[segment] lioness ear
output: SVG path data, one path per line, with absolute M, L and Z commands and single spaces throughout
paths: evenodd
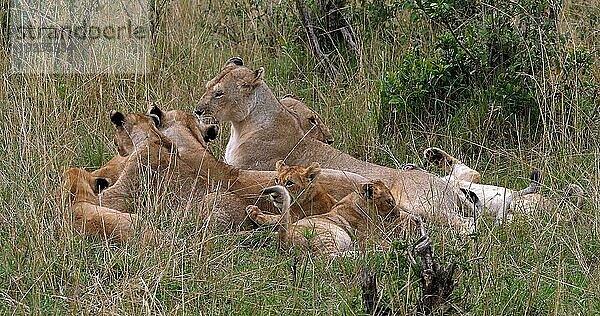
M 113 110 L 112 112 L 111 110 L 110 117 L 111 121 L 114 125 L 118 127 L 122 127 L 125 119 L 125 116 L 120 112 Z
M 362 184 L 362 194 L 365 198 L 370 200 L 371 199 L 373 198 L 373 183 L 366 183 Z
M 300 99 L 293 94 L 288 94 L 284 95 L 281 99 L 283 99 L 290 98 L 295 100 L 299 100 Z
M 152 121 L 155 126 L 158 127 L 160 126 L 160 117 L 154 114 L 149 114 L 148 116 Z
M 263 80 L 265 72 L 265 71 L 264 67 L 260 67 L 259 69 L 255 70 L 254 74 L 255 76 L 252 83 L 254 84 L 252 85 L 257 85 L 261 79 L 262 80 Z
M 275 170 L 279 172 L 285 165 L 285 164 L 283 160 L 279 160 L 276 162 L 275 169 Z
M 93 189 L 94 191 L 94 193 L 98 194 L 111 185 L 108 179 L 104 178 L 96 178 L 95 180 L 95 184 Z
M 232 65 L 239 66 L 243 66 L 244 64 L 243 59 L 240 57 L 231 57 L 226 63 L 224 67 L 226 67 Z
M 319 174 L 322 171 L 318 162 L 313 162 L 307 169 L 306 173 L 306 177 L 310 180 L 308 181 L 313 181 Z
M 164 115 L 163 111 L 155 104 L 154 105 L 153 103 L 148 112 L 149 115 L 155 115 L 161 120 L 163 119 Z

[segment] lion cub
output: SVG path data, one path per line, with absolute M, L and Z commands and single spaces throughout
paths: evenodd
M 71 210 L 74 215 L 74 225 L 77 230 L 86 235 L 107 239 L 117 242 L 123 242 L 129 239 L 133 234 L 133 224 L 138 220 L 138 215 L 125 213 L 106 207 L 98 206 L 98 199 L 97 194 L 109 185 L 106 179 L 93 176 L 92 174 L 82 169 L 76 168 L 70 168 L 65 173 L 65 187 L 69 191 L 70 195 Z
M 275 182 L 280 185 L 285 186 L 291 198 L 291 203 L 289 211 L 289 218 L 292 223 L 304 217 L 328 212 L 338 201 L 328 193 L 321 182 L 317 181 L 321 171 L 320 165 L 316 162 L 306 167 L 285 165 L 282 159 L 276 163 L 276 170 L 277 174 Z M 248 207 L 248 215 L 255 223 L 261 226 L 274 225 L 281 221 L 281 215 L 275 215 L 263 213 L 260 209 Z
M 290 219 L 290 208 L 292 201 L 292 197 L 286 188 L 280 185 L 269 187 L 263 190 L 263 194 L 269 194 L 274 204 L 282 210 L 282 223 L 279 227 L 279 237 L 284 247 L 289 248 L 295 247 L 307 250 L 313 253 L 334 256 L 353 250 L 353 241 L 358 237 L 365 236 L 370 231 L 371 227 L 376 226 L 380 219 L 388 219 L 396 216 L 395 201 L 388 188 L 380 180 L 360 185 L 359 190 L 351 193 L 335 204 L 329 212 L 323 214 L 310 216 L 291 223 Z M 248 212 L 261 212 L 256 208 L 249 205 Z
M 457 186 L 468 198 L 472 202 L 480 204 L 479 210 L 491 215 L 495 216 L 497 225 L 512 220 L 514 214 L 533 214 L 536 210 L 552 208 L 552 203 L 545 197 L 538 192 L 540 185 L 540 176 L 539 171 L 533 171 L 531 175 L 531 182 L 529 186 L 521 190 L 517 190 L 493 185 L 481 184 L 481 176 L 476 170 L 472 169 L 440 148 L 433 147 L 427 148 L 424 152 L 425 159 L 430 163 L 443 169 L 448 174 L 444 178 L 450 183 Z M 583 201 L 584 190 L 578 184 L 569 184 L 564 190 L 563 200 L 567 201 L 572 197 L 577 198 L 576 207 L 580 208 Z

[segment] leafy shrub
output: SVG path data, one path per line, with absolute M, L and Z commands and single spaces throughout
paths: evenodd
M 549 98 L 556 97 L 548 92 L 548 80 L 568 94 L 573 85 L 586 91 L 588 109 L 596 102 L 597 81 L 588 73 L 586 82 L 574 82 L 569 78 L 590 70 L 594 60 L 585 48 L 574 52 L 565 46 L 565 36 L 558 31 L 560 5 L 550 1 L 537 1 L 527 0 L 494 2 L 467 0 L 414 0 L 405 3 L 413 19 L 429 24 L 430 28 L 417 31 L 430 34 L 430 42 L 403 53 L 397 70 L 386 74 L 381 83 L 381 111 L 378 124 L 381 133 L 398 133 L 417 122 L 427 127 L 429 121 L 439 124 L 440 118 L 445 118 L 445 123 L 454 122 L 458 127 L 467 125 L 465 113 L 478 113 L 477 122 L 486 122 L 492 131 L 497 131 L 495 137 L 502 136 L 503 124 L 510 118 L 525 130 L 510 130 L 509 139 L 524 135 L 535 141 L 541 135 L 535 134 Z M 492 122 L 488 118 L 493 113 L 499 113 Z M 577 104 L 574 96 L 569 96 L 568 101 Z M 555 79 L 551 74 L 561 74 Z

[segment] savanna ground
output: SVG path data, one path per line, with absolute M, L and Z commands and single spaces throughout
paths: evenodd
M 277 251 L 277 244 L 266 231 L 239 235 L 210 232 L 197 227 L 196 215 L 174 210 L 167 216 L 141 208 L 147 221 L 160 228 L 166 238 L 156 246 L 134 240 L 120 247 L 80 236 L 72 231 L 68 206 L 60 196 L 61 174 L 69 165 L 96 169 L 115 155 L 108 111 L 145 111 L 149 101 L 157 101 L 166 109 L 193 110 L 207 80 L 213 77 L 230 56 L 242 56 L 250 67 L 266 67 L 266 80 L 278 96 L 291 93 L 303 98 L 321 114 L 336 138 L 335 147 L 366 160 L 392 166 L 413 162 L 423 166 L 422 150 L 430 145 L 444 148 L 481 172 L 485 183 L 517 188 L 525 186 L 531 169 L 542 170 L 544 194 L 559 199 L 562 186 L 574 181 L 587 189 L 584 208 L 545 209 L 498 228 L 484 218 L 475 235 L 461 238 L 430 227 L 438 261 L 458 263 L 457 284 L 450 304 L 454 313 L 483 315 L 600 314 L 599 230 L 600 146 L 599 1 L 455 1 L 353 1 L 344 9 L 358 38 L 358 52 L 350 52 L 341 45 L 327 47 L 338 69 L 337 76 L 326 76 L 312 56 L 294 2 L 226 1 L 173 1 L 162 7 L 156 41 L 153 46 L 154 72 L 144 75 L 10 75 L 7 49 L 0 52 L 1 85 L 0 206 L 0 314 L 362 314 L 359 280 L 360 267 L 370 266 L 378 273 L 379 284 L 390 307 L 400 314 L 413 313 L 421 292 L 416 270 L 408 265 L 404 255 L 407 244 L 400 240 L 385 251 L 367 251 L 354 258 L 296 260 Z M 211 148 L 220 156 L 227 140 L 227 128 Z

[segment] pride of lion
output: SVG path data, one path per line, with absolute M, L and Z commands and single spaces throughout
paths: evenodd
M 356 250 L 359 240 L 391 230 L 394 225 L 410 232 L 418 223 L 444 227 L 451 233 L 466 234 L 473 233 L 482 214 L 491 214 L 498 224 L 510 222 L 515 214 L 529 214 L 541 208 L 553 207 L 549 201 L 537 192 L 540 186 L 539 172 L 533 172 L 530 185 L 520 191 L 481 183 L 481 174 L 441 149 L 433 147 L 423 151 L 427 162 L 444 170 L 447 174 L 444 178 L 412 165 L 398 170 L 359 160 L 332 147 L 334 137 L 317 114 L 298 98 L 287 96 L 279 100 L 264 81 L 265 69 L 250 70 L 238 56 L 228 61 L 218 75 L 207 83 L 205 92 L 194 111 L 164 110 L 153 104 L 147 113 L 131 113 L 111 112 L 110 119 L 115 128 L 114 142 L 119 153 L 104 166 L 92 172 L 79 168 L 70 168 L 65 173 L 65 188 L 69 193 L 70 208 L 75 228 L 83 234 L 121 243 L 141 234 L 140 221 L 168 216 L 170 209 L 178 208 L 217 229 L 226 230 L 248 230 L 266 226 L 277 229 L 282 246 L 311 253 L 335 256 Z M 220 123 L 231 123 L 231 130 L 223 162 L 213 155 L 206 144 L 218 136 Z M 576 185 L 570 185 L 566 193 L 581 199 L 584 190 Z

